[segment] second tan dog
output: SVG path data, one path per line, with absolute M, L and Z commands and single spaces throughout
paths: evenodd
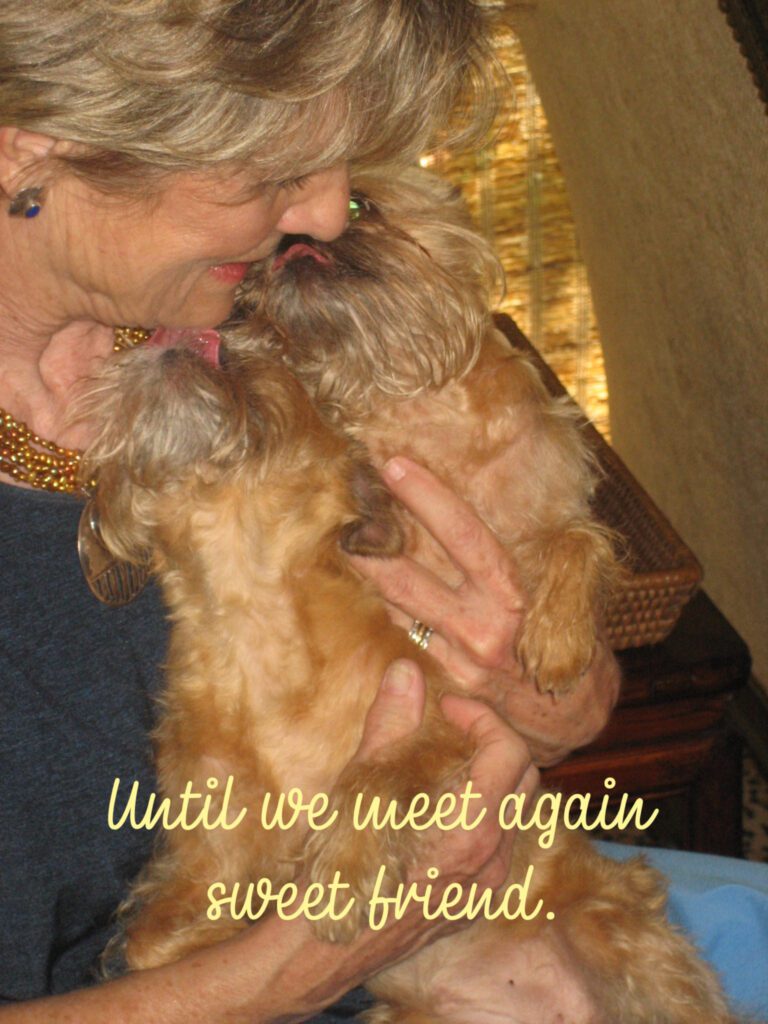
M 356 215 L 342 236 L 330 244 L 287 237 L 272 265 L 262 264 L 251 280 L 247 303 L 273 331 L 252 333 L 252 321 L 228 336 L 229 344 L 251 352 L 266 344 L 265 356 L 281 360 L 295 373 L 325 417 L 365 444 L 377 467 L 394 454 L 406 455 L 427 466 L 473 506 L 511 554 L 527 598 L 527 611 L 515 643 L 519 659 L 542 691 L 568 692 L 591 662 L 602 604 L 617 574 L 610 534 L 593 520 L 589 504 L 595 480 L 594 462 L 581 436 L 573 404 L 551 399 L 530 362 L 494 328 L 489 309 L 498 266 L 485 241 L 472 230 L 462 203 L 446 184 L 417 168 L 397 176 L 361 176 L 354 182 Z M 454 585 L 462 578 L 427 532 L 410 520 L 405 550 Z

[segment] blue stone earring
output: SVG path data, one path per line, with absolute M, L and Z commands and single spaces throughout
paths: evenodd
M 40 187 L 26 188 L 15 195 L 11 201 L 8 211 L 10 216 L 23 216 L 26 218 L 31 218 L 35 217 L 39 214 L 42 207 L 42 197 L 43 189 Z

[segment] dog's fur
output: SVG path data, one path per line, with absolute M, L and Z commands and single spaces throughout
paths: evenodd
M 414 831 L 354 831 L 349 810 L 358 791 L 407 804 L 418 791 L 435 794 L 460 783 L 472 752 L 468 742 L 441 719 L 436 698 L 453 683 L 390 622 L 383 600 L 350 568 L 345 552 L 391 556 L 402 548 L 399 521 L 358 440 L 363 437 L 377 463 L 396 450 L 426 462 L 477 506 L 523 567 L 530 604 L 518 647 L 542 687 L 560 690 L 572 685 L 591 657 L 600 587 L 612 570 L 609 543 L 587 514 L 590 467 L 569 412 L 551 404 L 525 359 L 502 350 L 490 330 L 483 282 L 490 264 L 484 248 L 456 217 L 456 203 L 436 186 L 408 176 L 398 183 L 365 182 L 369 211 L 335 244 L 279 267 L 252 283 L 255 317 L 230 336 L 227 363 L 218 371 L 184 350 L 135 352 L 107 374 L 94 398 L 105 426 L 84 467 L 99 474 L 98 507 L 104 539 L 119 557 L 135 560 L 151 549 L 173 622 L 164 707 L 156 737 L 160 789 L 173 800 L 190 780 L 204 794 L 208 778 L 235 777 L 235 796 L 251 813 L 236 831 L 170 831 L 135 889 L 126 912 L 125 958 L 132 969 L 162 964 L 223 938 L 242 925 L 205 918 L 208 884 L 292 879 L 303 865 L 314 880 L 329 882 L 337 870 L 363 906 L 381 864 L 392 881 L 402 878 L 419 853 Z M 510 880 L 521 880 L 529 863 L 536 865 L 531 903 L 541 898 L 555 920 L 479 922 L 382 974 L 370 987 L 384 1000 L 369 1016 L 376 1024 L 542 1020 L 547 996 L 534 972 L 520 971 L 526 950 L 554 950 L 571 963 L 597 1011 L 581 1011 L 580 1022 L 686 1024 L 732 1021 L 713 976 L 663 918 L 664 893 L 657 875 L 639 860 L 623 865 L 600 858 L 583 839 L 561 830 L 551 850 L 541 850 L 532 831 L 517 835 Z M 428 707 L 422 729 L 369 764 L 349 764 L 385 667 L 398 656 L 417 659 L 428 681 Z M 341 817 L 333 829 L 306 837 L 300 829 L 267 834 L 258 827 L 258 806 L 265 792 L 284 792 L 296 785 L 307 793 L 330 792 Z M 411 521 L 405 545 L 453 579 L 454 569 Z M 344 939 L 350 930 L 324 921 L 323 935 Z
M 175 798 L 191 780 L 197 793 L 210 794 L 209 777 L 223 782 L 211 805 L 218 808 L 226 777 L 235 777 L 234 796 L 253 810 L 233 833 L 173 830 L 134 895 L 143 915 L 129 927 L 128 963 L 136 968 L 171 959 L 226 932 L 226 924 L 205 925 L 206 885 L 268 876 L 278 883 L 292 878 L 306 846 L 301 828 L 265 835 L 257 823 L 260 797 L 299 787 L 307 795 L 331 790 L 346 822 L 356 791 L 368 789 L 402 802 L 460 771 L 468 755 L 467 744 L 444 724 L 433 697 L 424 736 L 394 752 L 385 772 L 379 765 L 339 775 L 359 744 L 362 722 L 387 665 L 396 657 L 416 657 L 438 686 L 439 671 L 390 622 L 381 600 L 350 568 L 343 552 L 388 555 L 400 550 L 401 536 L 388 496 L 361 450 L 321 423 L 300 386 L 285 369 L 256 359 L 214 371 L 189 351 L 142 351 L 105 377 L 95 395 L 108 421 L 86 464 L 99 469 L 98 510 L 102 538 L 119 558 L 137 561 L 150 549 L 173 623 L 162 714 L 155 738 L 160 791 Z M 337 868 L 358 894 L 369 892 L 378 865 L 388 864 L 395 879 L 409 859 L 412 837 L 406 829 L 388 849 L 379 849 L 375 834 L 334 830 L 313 849 L 314 875 L 330 879 Z

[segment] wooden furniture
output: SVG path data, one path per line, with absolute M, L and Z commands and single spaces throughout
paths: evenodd
M 659 808 L 658 818 L 647 832 L 605 835 L 614 840 L 674 847 L 741 857 L 741 741 L 728 725 L 726 714 L 730 700 L 749 680 L 750 658 L 747 646 L 702 591 L 687 606 L 672 634 L 660 644 L 623 651 L 618 654 L 624 680 L 621 698 L 608 727 L 596 742 L 571 756 L 567 761 L 543 773 L 545 783 L 566 793 L 591 793 L 600 800 L 606 792 L 604 778 L 615 777 L 614 804 L 623 793 L 643 798 L 645 809 Z

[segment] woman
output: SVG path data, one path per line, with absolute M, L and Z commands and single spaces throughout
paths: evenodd
M 225 319 L 249 263 L 269 256 L 285 232 L 331 239 L 345 227 L 348 204 L 346 161 L 410 160 L 424 148 L 462 89 L 482 93 L 486 58 L 481 11 L 470 0 L 81 0 L 4 0 L 0 17 L 0 401 L 3 411 L 2 482 L 4 588 L 0 599 L 2 871 L 0 875 L 0 998 L 0 1021 L 289 1021 L 306 1019 L 357 982 L 440 933 L 416 912 L 383 933 L 368 933 L 343 949 L 317 943 L 306 923 L 271 920 L 179 964 L 87 989 L 94 964 L 109 935 L 109 920 L 128 883 L 150 851 L 149 835 L 108 831 L 105 812 L 114 777 L 137 778 L 150 791 L 154 785 L 147 734 L 165 640 L 162 610 L 151 587 L 123 610 L 105 609 L 87 592 L 74 554 L 81 496 L 66 492 L 89 429 L 68 420 L 81 383 L 109 356 L 117 324 L 207 328 Z M 490 670 L 510 673 L 509 712 L 540 762 L 550 762 L 591 737 L 602 724 L 616 694 L 616 666 L 602 650 L 578 695 L 555 706 L 523 682 L 510 652 L 522 605 L 503 555 L 472 513 L 419 467 L 399 462 L 390 486 L 453 552 L 466 573 L 465 585 L 451 592 L 406 562 L 368 570 L 401 616 L 422 618 L 436 628 L 433 652 L 480 694 Z M 478 738 L 472 776 L 491 810 L 507 791 L 530 791 L 536 782 L 527 747 L 484 704 L 455 699 L 445 713 Z M 357 756 L 365 757 L 414 728 L 422 713 L 423 683 L 409 662 L 389 670 Z M 483 834 L 443 836 L 435 860 L 444 879 L 501 884 L 511 839 L 490 828 Z

